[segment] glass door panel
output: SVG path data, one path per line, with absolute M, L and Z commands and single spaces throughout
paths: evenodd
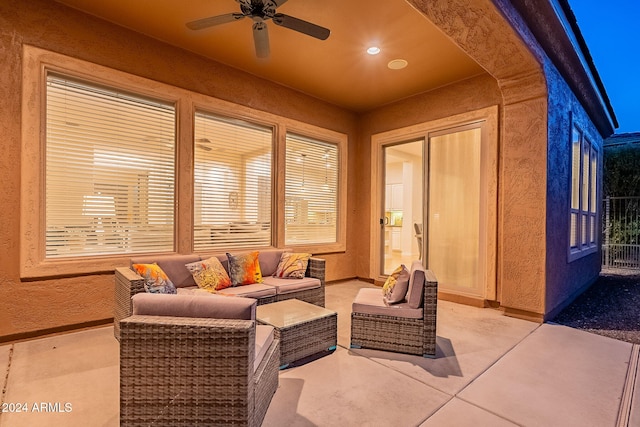
M 413 260 L 420 259 L 422 251 L 422 234 L 415 231 L 418 227 L 422 231 L 423 215 L 423 161 L 424 139 L 385 146 L 383 148 L 383 193 L 381 211 L 381 259 L 380 266 L 382 275 L 391 274 L 395 268 L 401 264 L 405 264 L 409 270 Z
M 440 289 L 482 297 L 483 282 L 482 284 L 480 241 L 481 171 L 481 128 L 474 128 L 430 137 L 429 142 L 428 221 L 428 247 L 427 266 L 437 277 Z

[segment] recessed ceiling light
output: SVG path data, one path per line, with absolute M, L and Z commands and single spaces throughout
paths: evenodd
M 388 68 L 395 70 L 397 70 L 405 68 L 408 64 L 409 63 L 405 60 L 401 59 L 397 59 L 390 61 L 388 64 Z
M 367 53 L 371 55 L 375 55 L 379 54 L 381 50 L 380 48 L 376 46 L 372 46 L 367 49 Z

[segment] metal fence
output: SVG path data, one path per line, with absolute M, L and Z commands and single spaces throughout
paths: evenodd
M 640 197 L 606 197 L 603 202 L 603 226 L 602 267 L 607 268 L 640 269 Z

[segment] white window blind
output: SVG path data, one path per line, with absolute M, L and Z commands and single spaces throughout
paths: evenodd
M 597 241 L 596 224 L 598 203 L 597 199 L 598 153 L 591 143 L 580 130 L 574 127 L 572 134 L 571 185 L 570 228 L 569 238 L 570 250 L 570 259 L 575 259 L 585 254 L 595 251 L 597 247 Z
M 592 146 L 591 151 L 591 169 L 590 192 L 590 196 L 591 202 L 589 211 L 590 215 L 590 234 L 591 234 L 589 243 L 592 245 L 596 245 L 596 218 L 598 202 L 597 199 L 597 186 L 596 188 L 597 180 L 597 154 L 596 150 Z
M 286 139 L 285 201 L 285 245 L 291 245 L 325 243 L 335 243 L 337 239 L 338 195 L 338 149 L 337 145 L 324 142 L 298 135 L 288 133 Z
M 46 202 L 45 258 L 105 255 L 112 254 L 174 251 L 175 109 L 173 104 L 77 80 L 49 72 L 47 76 L 46 101 Z
M 273 129 L 240 120 L 222 117 L 200 111 L 195 114 L 194 133 L 195 146 L 194 163 L 194 250 L 230 250 L 236 248 L 248 248 L 267 247 L 271 245 L 272 163 Z
M 581 138 L 580 132 L 574 128 L 572 135 L 572 159 L 571 172 L 572 176 L 571 185 L 571 202 L 570 225 L 570 248 L 578 248 L 578 231 L 580 203 L 580 174 Z

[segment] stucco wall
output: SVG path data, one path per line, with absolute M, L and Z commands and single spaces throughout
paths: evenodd
M 78 12 L 51 1 L 37 0 L 9 0 L 0 2 L 0 132 L 2 139 L 0 162 L 0 202 L 3 206 L 0 225 L 0 340 L 13 336 L 112 318 L 113 296 L 113 275 L 105 274 L 22 282 L 19 274 L 20 222 L 20 165 L 22 45 L 27 44 L 239 104 L 347 134 L 349 138 L 348 200 L 354 200 L 356 192 L 355 183 L 356 157 L 354 152 L 357 118 L 354 114 L 300 93 L 225 66 Z M 348 227 L 347 252 L 342 254 L 327 254 L 327 280 L 333 280 L 356 276 L 355 267 L 350 260 L 355 252 L 349 242 L 357 241 Z M 354 210 L 348 204 L 348 222 L 354 222 Z
M 570 191 L 571 173 L 571 134 L 573 121 L 582 130 L 599 153 L 598 181 L 601 195 L 602 182 L 603 140 L 595 126 L 574 94 L 552 64 L 547 64 L 546 71 L 549 90 L 548 165 L 547 200 L 547 219 L 546 300 L 547 317 L 552 316 L 567 305 L 573 298 L 596 280 L 600 271 L 601 259 L 601 250 L 570 262 L 568 256 Z M 596 229 L 601 230 L 599 224 Z

